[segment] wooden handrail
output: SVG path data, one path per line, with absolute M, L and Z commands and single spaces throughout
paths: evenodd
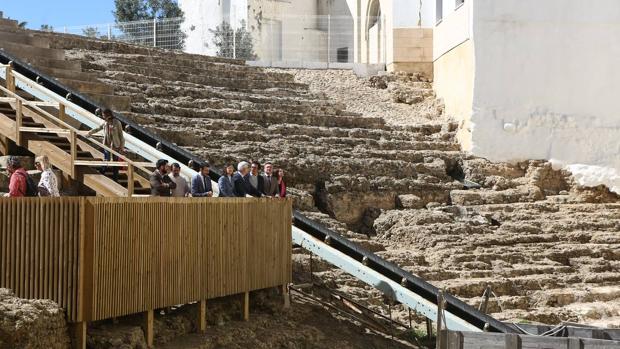
M 100 147 L 114 155 L 123 158 L 125 161 L 119 163 L 121 167 L 127 166 L 128 168 L 134 167 L 148 173 L 152 172 L 144 166 L 153 166 L 153 164 L 144 162 L 138 163 L 126 158 L 126 155 L 120 153 L 100 142 L 88 136 L 81 131 L 75 128 L 64 121 L 44 110 L 35 103 L 31 103 L 7 88 L 0 86 L 0 90 L 15 100 L 20 110 L 25 105 L 50 121 L 64 128 L 64 130 L 58 128 L 55 133 L 69 133 L 71 143 L 72 169 L 76 163 L 79 166 L 92 166 L 92 164 L 86 164 L 80 165 L 82 162 L 75 160 L 77 156 L 76 148 L 77 142 L 77 136 L 81 136 L 89 142 L 94 144 Z M 7 69 L 7 77 L 9 80 L 16 79 L 31 81 L 19 73 L 9 70 L 10 66 L 5 66 Z M 81 108 L 74 108 L 61 101 L 58 102 L 59 113 L 62 117 L 67 107 L 77 112 L 82 113 Z M 21 140 L 19 133 L 23 130 L 25 132 L 39 132 L 34 128 L 27 128 L 21 127 L 21 118 L 19 118 L 18 127 L 16 131 L 16 139 Z M 42 133 L 47 131 L 38 131 Z M 100 164 L 105 162 L 98 162 Z M 132 168 L 132 174 L 134 169 Z

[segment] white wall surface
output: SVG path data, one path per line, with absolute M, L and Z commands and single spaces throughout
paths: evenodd
M 444 0 L 444 6 L 443 10 L 444 16 L 441 22 L 437 23 L 434 29 L 433 36 L 433 55 L 435 60 L 465 41 L 471 38 L 472 32 L 472 8 L 473 0 L 466 1 L 462 6 L 457 9 L 454 8 L 454 0 Z M 445 7 L 448 3 L 448 9 Z
M 417 27 L 421 15 L 421 27 L 428 28 L 432 28 L 435 23 L 435 0 L 392 0 L 393 4 L 392 10 L 393 22 L 393 28 L 406 27 Z
M 187 36 L 185 43 L 185 52 L 209 55 L 215 55 L 217 50 L 212 41 L 214 36 L 209 29 L 214 29 L 224 21 L 238 25 L 243 20 L 247 20 L 247 4 L 248 0 L 179 0 L 178 2 L 185 15 L 185 21 L 182 27 Z
M 569 168 L 583 185 L 607 184 L 613 191 L 620 192 L 620 0 L 585 1 L 581 0 L 473 0 L 473 29 L 475 68 L 472 128 L 473 153 L 497 161 L 516 161 L 528 159 L 551 159 L 555 164 Z

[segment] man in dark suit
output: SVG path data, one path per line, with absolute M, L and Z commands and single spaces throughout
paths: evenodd
M 252 161 L 250 173 L 248 178 L 250 184 L 252 188 L 249 194 L 256 197 L 262 197 L 264 193 L 264 177 L 260 174 L 261 164 L 257 161 Z
M 265 174 L 263 175 L 264 181 L 263 192 L 265 196 L 273 197 L 278 195 L 279 190 L 278 186 L 278 182 L 277 178 L 273 174 L 273 164 L 267 162 L 264 167 L 265 169 Z
M 195 174 L 192 178 L 191 183 L 191 195 L 194 197 L 212 197 L 213 193 L 211 181 L 209 174 L 210 169 L 208 163 L 202 163 L 200 166 L 199 172 Z
M 151 196 L 171 197 L 171 189 L 175 189 L 176 185 L 167 175 L 166 167 L 168 163 L 168 161 L 164 159 L 161 159 L 156 162 L 156 169 L 150 176 Z
M 236 197 L 245 197 L 246 195 L 250 195 L 256 197 L 263 196 L 255 187 L 253 187 L 250 181 L 250 164 L 245 161 L 238 163 L 238 171 L 233 176 L 233 181 L 234 193 Z

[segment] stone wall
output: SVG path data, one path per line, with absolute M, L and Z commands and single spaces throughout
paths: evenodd
M 70 340 L 63 310 L 54 302 L 47 300 L 28 300 L 17 297 L 8 289 L 0 289 L 0 348 L 60 349 L 70 348 Z

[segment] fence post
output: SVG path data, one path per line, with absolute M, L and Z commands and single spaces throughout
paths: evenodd
M 157 47 L 157 20 L 155 17 L 153 20 L 153 47 Z
M 236 32 L 234 26 L 231 26 L 233 38 L 233 59 L 236 59 Z
M 107 34 L 108 40 L 111 40 L 112 38 L 112 26 L 109 22 L 108 27 Z
M 327 67 L 328 69 L 330 65 L 330 61 L 331 41 L 331 14 L 328 14 L 328 26 L 327 49 Z
M 274 43 L 275 37 L 273 27 L 274 29 L 273 21 L 274 23 L 273 17 L 271 20 L 270 18 L 270 23 L 271 41 L 271 66 L 273 67 L 274 58 L 275 54 Z

